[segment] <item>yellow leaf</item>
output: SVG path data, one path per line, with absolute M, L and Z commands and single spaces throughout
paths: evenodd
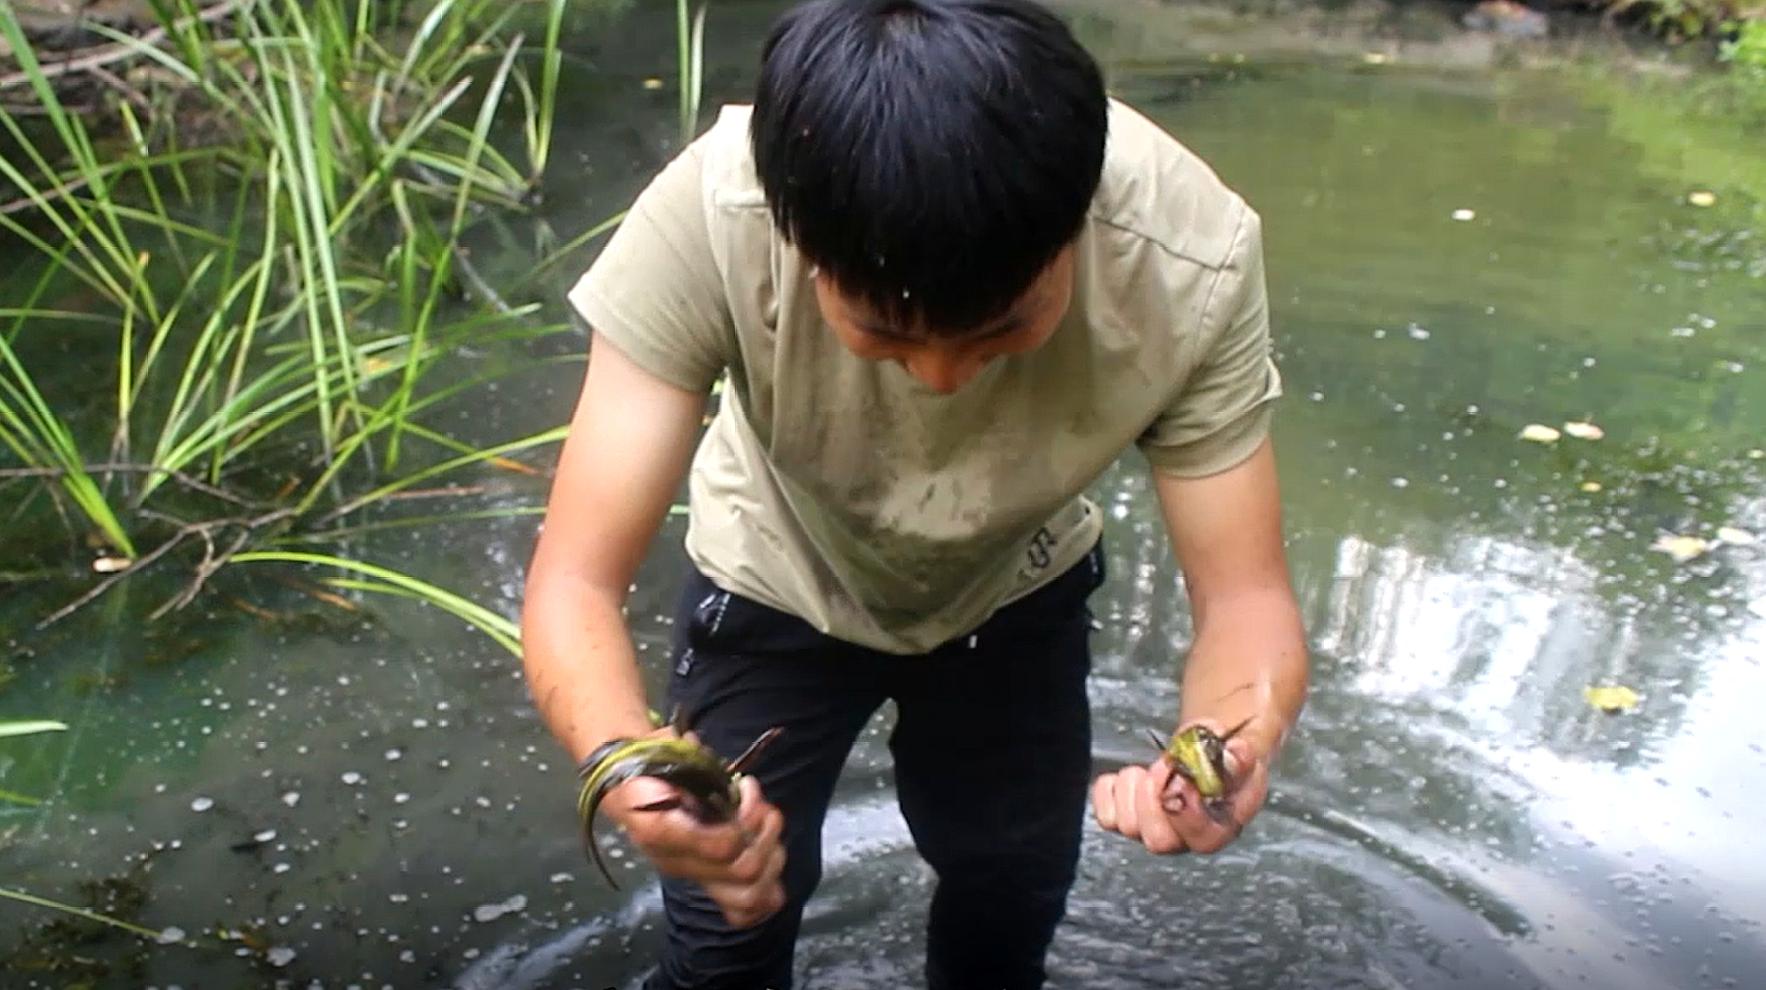
M 1586 481 L 1581 484 L 1580 491 L 1587 493 L 1596 493 L 1601 491 L 1603 486 L 1598 481 Z
M 518 461 L 499 456 L 490 458 L 488 463 L 504 470 L 536 477 L 543 475 L 541 471 Z
M 1384 52 L 1378 52 L 1370 51 L 1363 54 L 1362 59 L 1365 64 L 1372 65 L 1383 65 L 1387 64 L 1392 60 L 1390 55 Z
M 1757 538 L 1753 533 L 1734 527 L 1726 526 L 1718 529 L 1716 533 L 1717 540 L 1725 544 L 1740 546 L 1749 546 L 1757 542 Z
M 1637 707 L 1640 700 L 1638 694 L 1629 687 L 1613 685 L 1611 686 L 1590 686 L 1585 688 L 1584 697 L 1590 705 L 1608 714 L 1630 711 Z
M 1528 424 L 1519 435 L 1519 439 L 1539 443 L 1551 443 L 1557 441 L 1560 437 L 1560 432 L 1555 428 L 1541 424 Z
M 1563 426 L 1563 432 L 1574 438 L 1586 440 L 1598 440 L 1604 438 L 1604 431 L 1598 426 L 1590 422 L 1579 421 L 1577 422 L 1566 422 Z
M 642 85 L 645 90 L 654 91 L 664 88 L 664 82 L 661 78 L 651 77 L 643 80 Z
M 1649 549 L 1666 553 L 1677 563 L 1684 563 L 1703 555 L 1710 550 L 1710 544 L 1702 538 L 1692 536 L 1674 535 L 1659 536 Z
M 1714 193 L 1704 190 L 1696 190 L 1688 194 L 1687 201 L 1690 205 L 1703 208 L 1715 205 L 1716 197 Z

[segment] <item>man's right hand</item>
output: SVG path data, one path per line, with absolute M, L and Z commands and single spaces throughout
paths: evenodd
M 781 840 L 783 816 L 777 807 L 765 801 L 757 781 L 747 776 L 740 781 L 741 802 L 735 819 L 721 824 L 702 824 L 685 810 L 643 811 L 638 808 L 679 794 L 675 787 L 657 778 L 635 777 L 611 789 L 603 800 L 603 809 L 662 874 L 699 883 L 734 928 L 752 928 L 782 909 L 785 899 L 781 877 L 786 855 Z

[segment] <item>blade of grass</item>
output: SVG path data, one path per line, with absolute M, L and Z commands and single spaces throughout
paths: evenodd
M 10 379 L 0 376 L 0 384 L 10 398 L 0 401 L 0 416 L 15 430 L 33 438 L 44 456 L 32 458 L 15 446 L 21 457 L 34 466 L 53 466 L 63 469 L 58 481 L 87 517 L 119 551 L 132 558 L 136 553 L 125 529 L 88 472 L 71 433 L 39 391 L 8 341 L 0 337 L 0 361 L 11 374 Z
M 455 523 L 499 519 L 508 519 L 544 515 L 546 508 L 542 506 L 515 506 L 509 507 L 410 517 L 392 520 L 385 520 L 315 532 L 289 534 L 280 538 L 279 542 L 294 544 L 326 543 L 351 539 L 367 533 L 403 528 L 439 526 Z
M 0 738 L 13 737 L 59 731 L 66 731 L 68 727 L 65 723 L 51 720 L 16 720 L 14 721 L 0 721 Z
M 537 115 L 529 121 L 530 183 L 538 184 L 545 171 L 550 155 L 562 57 L 561 46 L 562 25 L 566 8 L 566 0 L 548 0 L 548 12 L 543 49 Z
M 0 897 L 84 918 L 88 920 L 127 931 L 147 939 L 157 941 L 160 937 L 160 933 L 135 924 L 107 916 L 100 913 L 66 904 L 17 890 L 0 887 Z
M 325 518 L 335 518 L 357 511 L 390 495 L 462 467 L 493 459 L 507 454 L 545 444 L 562 441 L 568 433 L 568 426 L 561 426 L 455 457 L 398 479 L 357 497 L 330 511 Z
M 364 575 L 451 613 L 486 633 L 516 656 L 520 656 L 519 629 L 514 622 L 482 606 L 445 589 L 400 572 L 361 561 L 328 555 L 291 551 L 251 551 L 235 556 L 230 563 L 277 562 L 292 563 L 335 568 Z M 333 584 L 352 579 L 331 579 Z

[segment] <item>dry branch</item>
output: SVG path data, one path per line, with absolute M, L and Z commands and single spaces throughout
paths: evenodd
M 79 57 L 40 66 L 41 77 L 52 79 L 68 74 L 85 72 L 139 55 L 138 44 L 155 45 L 167 38 L 168 29 L 162 25 L 145 32 L 137 39 L 139 44 L 115 43 L 99 47 Z M 177 20 L 173 26 L 180 31 L 197 22 L 211 22 L 225 17 L 253 0 L 223 0 L 197 14 Z M 0 77 L 0 90 L 14 89 L 31 84 L 32 74 L 21 70 Z

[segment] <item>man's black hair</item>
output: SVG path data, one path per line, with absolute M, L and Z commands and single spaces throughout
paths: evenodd
M 778 21 L 764 49 L 750 132 L 757 171 L 779 230 L 813 263 L 892 322 L 924 322 L 932 333 L 960 334 L 1001 316 L 1078 233 L 1101 176 L 1107 126 L 1107 99 L 1099 67 L 1058 18 L 1031 0 L 815 0 L 792 9 Z

